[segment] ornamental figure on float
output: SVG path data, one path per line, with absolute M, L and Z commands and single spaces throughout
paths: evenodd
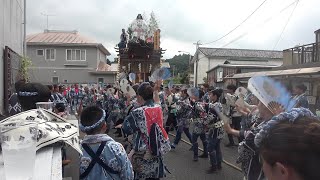
M 137 18 L 130 24 L 129 28 L 132 32 L 131 42 L 132 41 L 136 41 L 141 40 L 145 41 L 146 39 L 147 34 L 148 30 L 148 25 L 147 27 L 145 20 L 144 22 L 143 18 L 141 14 L 138 14 Z

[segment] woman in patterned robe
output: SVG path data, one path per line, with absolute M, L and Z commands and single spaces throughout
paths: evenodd
M 258 108 L 260 116 L 260 117 L 259 121 L 258 121 L 252 125 L 252 127 L 248 130 L 242 129 L 239 131 L 231 128 L 229 124 L 225 124 L 225 130 L 229 133 L 235 136 L 241 137 L 244 139 L 239 145 L 238 150 L 239 156 L 237 160 L 237 163 L 241 163 L 241 167 L 245 177 L 245 179 L 250 180 L 262 180 L 264 179 L 264 175 L 262 169 L 259 159 L 259 154 L 258 149 L 255 145 L 254 143 L 254 139 L 256 135 L 266 124 L 270 119 L 274 116 L 270 110 L 260 102 L 259 101 Z
M 190 103 L 189 97 L 187 93 L 187 89 L 183 89 L 181 92 L 181 97 L 179 101 L 178 99 L 177 106 L 177 127 L 178 125 L 176 136 L 173 144 L 171 144 L 171 148 L 174 149 L 181 139 L 181 136 L 183 132 L 185 133 L 191 144 L 192 142 L 192 140 L 191 135 L 189 131 L 190 118 L 192 114 L 192 107 Z
M 135 179 L 159 179 L 165 177 L 166 172 L 166 168 L 163 161 L 163 155 L 170 151 L 170 144 L 168 136 L 163 127 L 163 119 L 161 107 L 160 105 L 154 103 L 153 96 L 153 89 L 149 83 L 144 83 L 140 85 L 137 91 L 137 99 L 139 103 L 144 105 L 132 111 L 126 118 L 123 124 L 122 129 L 125 134 L 129 135 L 133 134 L 133 148 L 129 155 L 131 159 L 135 173 Z
M 207 114 L 205 108 L 205 103 L 203 103 L 199 97 L 190 97 L 192 98 L 191 105 L 193 106 L 192 115 L 192 120 L 193 118 L 192 125 L 193 127 L 192 134 L 193 150 L 194 154 L 193 159 L 194 161 L 198 161 L 198 158 L 207 158 L 208 156 L 207 145 L 208 145 L 205 132 L 205 123 Z M 198 156 L 198 143 L 197 141 L 200 136 L 200 138 L 203 144 L 204 153 L 202 155 Z

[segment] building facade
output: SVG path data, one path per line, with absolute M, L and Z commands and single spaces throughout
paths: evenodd
M 282 51 L 257 50 L 239 49 L 217 48 L 211 48 L 199 47 L 191 61 L 191 67 L 193 67 L 193 75 L 192 72 L 190 76 L 193 80 L 194 86 L 205 83 L 204 79 L 205 80 L 207 76 L 206 72 L 215 67 L 219 65 L 225 64 L 227 61 L 231 64 L 237 64 L 244 65 L 242 64 L 253 65 L 271 65 L 278 66 L 282 65 Z
M 7 62 L 8 58 L 14 58 L 15 63 L 11 64 L 13 65 L 15 70 L 19 69 L 20 58 L 23 54 L 23 50 L 24 38 L 25 35 L 24 30 L 24 20 L 25 14 L 24 10 L 25 5 L 23 0 L 17 0 L 13 1 L 9 0 L 0 0 L 0 12 L 1 16 L 0 21 L 0 58 L 1 56 L 0 65 L 0 86 L 1 84 L 0 93 L 0 114 L 5 114 L 6 110 L 7 110 L 8 100 L 12 91 L 14 90 L 13 87 L 14 82 L 16 79 L 17 72 L 12 72 L 12 66 L 7 67 L 8 63 Z M 10 77 L 7 77 L 8 73 L 10 73 Z M 4 50 L 7 49 L 7 51 Z
M 224 77 L 232 76 L 232 75 L 240 73 L 256 72 L 263 71 L 271 70 L 273 68 L 277 66 L 273 65 L 252 65 L 226 64 L 221 64 L 223 65 L 218 65 L 208 71 L 207 70 L 207 74 L 208 84 L 213 87 L 225 88 L 229 84 L 236 84 L 236 80 L 225 79 Z
M 113 84 L 116 79 L 117 71 L 106 63 L 106 57 L 111 54 L 103 45 L 81 35 L 76 31 L 57 31 L 45 30 L 44 32 L 27 36 L 27 55 L 32 59 L 32 66 L 29 75 L 32 82 L 37 82 L 45 84 L 72 84 L 76 83 L 85 84 L 97 83 L 104 84 Z
M 315 31 L 315 43 L 308 44 L 287 49 L 283 50 L 283 66 L 272 68 L 272 70 L 270 71 L 247 73 L 236 74 L 225 79 L 234 80 L 238 82 L 243 82 L 254 76 L 269 76 L 280 81 L 286 85 L 288 90 L 292 90 L 293 87 L 298 84 L 304 84 L 307 88 L 306 94 L 308 98 L 311 110 L 315 112 L 315 111 L 320 109 L 320 45 L 319 38 L 320 36 L 320 30 Z

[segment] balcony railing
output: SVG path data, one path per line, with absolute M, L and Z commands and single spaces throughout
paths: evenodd
M 283 51 L 284 55 L 284 65 L 289 65 L 302 64 L 316 62 L 320 62 L 320 43 L 311 43 L 313 44 L 309 44 L 301 46 L 297 46 L 293 48 L 287 49 Z

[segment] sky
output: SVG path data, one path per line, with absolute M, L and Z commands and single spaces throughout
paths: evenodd
M 320 7 L 320 0 L 213 0 L 110 0 L 27 0 L 27 34 L 43 32 L 47 27 L 47 17 L 42 14 L 49 15 L 48 28 L 51 30 L 76 30 L 81 34 L 102 43 L 112 54 L 108 57 L 111 61 L 116 55 L 114 47 L 118 43 L 122 28 L 128 28 L 129 24 L 136 18 L 137 14 L 144 14 L 148 15 L 153 11 L 158 19 L 161 32 L 161 48 L 167 52 L 163 55 L 165 59 L 178 55 L 180 50 L 192 55 L 196 52 L 196 47 L 193 43 L 200 41 L 203 45 L 200 47 L 228 48 L 251 49 L 282 50 L 296 46 L 315 42 L 314 30 L 320 29 L 320 12 L 317 7 Z M 261 3 L 262 5 L 250 18 L 230 34 L 215 43 L 205 44 L 218 39 L 232 30 L 248 17 Z

